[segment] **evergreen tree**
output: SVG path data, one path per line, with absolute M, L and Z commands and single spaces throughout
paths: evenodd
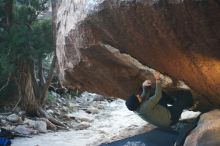
M 53 51 L 52 26 L 51 19 L 40 19 L 40 17 L 48 8 L 48 0 L 0 0 L 0 74 L 1 78 L 10 78 L 10 80 L 14 80 L 16 82 L 18 91 L 21 99 L 21 104 L 28 114 L 34 115 L 38 112 L 40 107 L 44 104 L 47 94 L 47 90 L 51 81 L 53 73 L 55 66 L 55 57 L 54 57 L 48 74 L 46 80 L 45 77 L 42 60 Z

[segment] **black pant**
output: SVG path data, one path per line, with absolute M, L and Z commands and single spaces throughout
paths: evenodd
M 175 97 L 170 96 L 164 92 L 162 92 L 162 97 L 160 101 L 159 100 L 159 104 L 165 107 L 169 110 L 171 114 L 171 118 L 172 122 L 171 124 L 175 124 L 179 119 L 182 113 L 183 109 L 185 109 L 191 107 L 193 103 L 192 95 L 190 91 L 188 90 L 183 90 L 173 93 L 173 95 Z M 167 106 L 167 104 L 171 104 L 171 106 Z
M 168 107 L 167 104 L 171 104 L 172 105 L 174 103 L 176 99 L 173 97 L 172 97 L 166 93 L 167 92 L 162 91 L 162 97 L 159 102 L 158 104 L 159 104 L 167 108 Z

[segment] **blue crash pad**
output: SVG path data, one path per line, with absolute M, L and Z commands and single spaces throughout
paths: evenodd
M 102 144 L 99 146 L 173 146 L 175 142 L 177 139 L 179 133 L 175 131 L 171 130 L 166 130 L 159 128 L 157 128 L 150 131 L 146 132 L 143 134 L 138 135 L 124 139 L 110 143 L 106 144 Z

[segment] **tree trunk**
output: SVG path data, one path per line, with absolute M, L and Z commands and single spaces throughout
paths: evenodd
M 38 72 L 39 84 L 40 88 L 41 86 L 42 88 L 45 83 L 46 82 L 44 76 L 43 65 L 42 61 L 44 60 L 42 58 L 39 54 L 38 59 Z
M 37 88 L 36 85 L 33 80 L 34 77 L 32 76 L 33 66 L 31 62 L 30 64 L 30 60 L 20 60 L 17 65 L 17 83 L 19 94 L 19 95 L 21 99 L 22 108 L 25 110 L 28 115 L 37 115 L 37 113 L 39 109 L 39 104 L 36 96 L 38 95 L 36 90 L 37 90 L 38 86 Z
M 43 91 L 40 92 L 40 97 L 39 95 L 40 99 L 39 100 L 41 105 L 44 105 L 46 101 L 48 93 L 48 89 L 50 85 L 54 74 L 54 70 L 56 69 L 56 56 L 53 56 L 53 59 L 51 64 L 50 69 L 48 73 L 48 77 L 47 80 L 42 87 L 39 88 Z
M 33 60 L 27 59 L 20 59 L 17 63 L 17 71 L 16 78 L 19 95 L 21 99 L 21 105 L 28 115 L 34 116 L 37 115 L 43 105 L 44 105 L 47 98 L 47 91 L 53 77 L 54 70 L 56 69 L 56 57 L 54 56 L 48 76 L 47 81 L 45 81 L 42 71 L 43 71 L 42 66 L 42 59 L 43 58 L 39 57 L 39 62 L 38 66 L 39 72 L 38 76 L 40 81 L 38 82 L 37 82 L 34 68 L 34 64 Z M 55 47 L 55 38 L 54 40 L 54 49 Z M 13 2 L 13 0 L 8 1 Z M 53 36 L 55 37 L 55 33 Z M 10 18 L 12 17 L 7 16 Z

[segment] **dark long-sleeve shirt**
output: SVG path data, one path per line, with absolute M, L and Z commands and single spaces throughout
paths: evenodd
M 158 104 L 158 103 L 161 98 L 162 94 L 162 90 L 161 85 L 160 83 L 156 83 L 156 86 L 155 95 L 149 97 L 149 99 L 143 101 L 140 106 L 136 111 L 141 118 L 150 123 L 157 126 L 162 127 L 167 127 L 170 125 L 171 121 L 171 115 L 168 109 Z M 147 93 L 143 93 L 142 96 L 145 94 Z

